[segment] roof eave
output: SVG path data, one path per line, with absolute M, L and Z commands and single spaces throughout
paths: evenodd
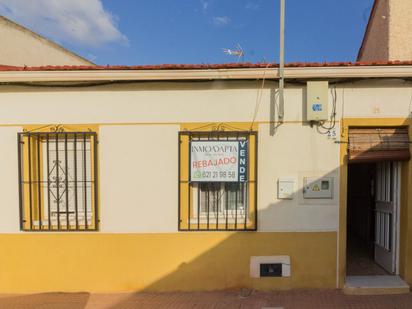
M 74 70 L 66 71 L 4 71 L 0 72 L 0 83 L 33 82 L 87 82 L 110 81 L 155 81 L 226 80 L 274 79 L 278 79 L 278 68 L 241 68 L 239 69 L 213 69 L 203 70 L 199 69 L 177 70 L 83 70 L 76 71 Z M 354 66 L 332 67 L 290 67 L 285 69 L 285 79 L 309 79 L 368 78 L 408 78 L 412 77 L 412 66 L 391 66 Z

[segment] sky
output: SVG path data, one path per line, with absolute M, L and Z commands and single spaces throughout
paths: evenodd
M 242 60 L 246 62 L 279 62 L 279 0 L 0 0 L 0 14 L 54 41 L 97 64 L 104 65 L 121 65 L 219 63 L 236 62 Z M 359 49 L 374 0 L 286 0 L 285 62 L 355 61 Z M 239 45 L 244 51 L 243 59 L 223 53 L 225 48 L 235 50 Z

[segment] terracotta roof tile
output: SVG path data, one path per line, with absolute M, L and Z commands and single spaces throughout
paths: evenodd
M 40 66 L 36 67 L 0 65 L 0 71 L 84 71 L 88 70 L 92 71 L 101 70 L 197 70 L 220 69 L 263 68 L 275 68 L 279 65 L 275 63 L 225 63 L 223 64 L 171 64 L 149 65 L 144 65 L 124 66 L 126 65 L 88 66 L 84 65 L 80 66 L 70 66 L 66 65 L 60 66 Z M 350 67 L 363 66 L 412 66 L 412 60 L 410 61 L 383 61 L 361 62 L 292 62 L 285 65 L 288 68 L 321 67 L 339 67 L 346 66 Z

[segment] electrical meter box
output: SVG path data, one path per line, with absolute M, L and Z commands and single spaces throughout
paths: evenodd
M 323 121 L 328 120 L 328 93 L 329 85 L 327 81 L 307 81 L 307 96 L 306 100 L 307 104 L 307 121 Z
M 325 177 L 321 178 L 315 177 L 305 177 L 304 182 L 303 195 L 304 199 L 333 199 L 333 177 Z

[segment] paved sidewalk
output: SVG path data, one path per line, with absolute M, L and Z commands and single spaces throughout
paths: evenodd
M 246 309 L 277 308 L 291 309 L 296 308 L 325 308 L 329 309 L 338 308 L 352 308 L 363 309 L 367 308 L 402 309 L 412 308 L 412 293 L 400 295 L 360 296 L 348 296 L 337 290 L 304 290 L 281 292 L 260 292 L 245 290 L 241 291 L 211 292 L 183 293 L 135 293 L 113 294 L 63 293 L 51 293 L 27 295 L 0 295 L 0 308 L 11 309 L 100 309 L 165 308 L 177 308 L 181 309 L 192 308 L 219 309 L 242 308 Z

